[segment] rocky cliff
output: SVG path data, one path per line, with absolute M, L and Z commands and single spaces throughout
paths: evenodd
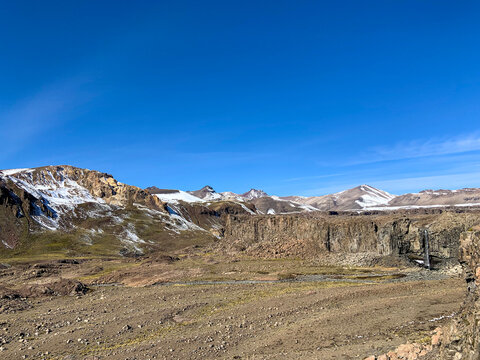
M 460 241 L 459 259 L 465 273 L 467 297 L 460 313 L 451 324 L 442 330 L 442 335 L 438 337 L 436 341 L 440 347 L 432 353 L 431 358 L 461 360 L 476 360 L 480 359 L 480 226 L 470 228 L 468 231 L 461 234 Z
M 382 255 L 408 254 L 422 256 L 424 247 L 424 229 L 428 230 L 430 241 L 430 250 L 433 257 L 441 259 L 456 258 L 458 251 L 460 234 L 478 221 L 480 214 L 472 211 L 460 213 L 439 211 L 435 213 L 418 214 L 401 213 L 362 215 L 347 214 L 343 215 L 307 214 L 249 217 L 232 215 L 226 219 L 225 232 L 225 244 L 231 250 L 266 256 L 314 256 L 324 253 L 370 253 Z

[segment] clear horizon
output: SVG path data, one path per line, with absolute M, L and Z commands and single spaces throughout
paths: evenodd
M 195 190 L 209 184 L 218 192 L 231 191 L 242 193 L 254 187 L 274 195 L 323 195 L 365 184 L 396 194 L 425 190 L 480 187 L 480 52 L 478 48 L 480 3 L 472 1 L 401 1 L 331 2 L 305 1 L 250 2 L 192 1 L 130 3 L 121 1 L 79 2 L 26 1 L 1 4 L 0 111 L 0 169 L 35 167 L 66 164 L 110 173 L 121 182 L 137 186 Z

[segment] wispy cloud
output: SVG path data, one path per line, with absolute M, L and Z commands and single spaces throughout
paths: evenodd
M 342 173 L 334 173 L 332 174 L 327 174 L 310 176 L 298 177 L 293 178 L 289 178 L 282 180 L 285 182 L 297 182 L 309 180 L 323 179 L 328 178 L 346 175 Z
M 5 159 L 23 149 L 28 145 L 34 140 L 41 137 L 44 133 L 65 122 L 69 117 L 68 112 L 88 99 L 85 94 L 80 91 L 81 85 L 87 80 L 76 78 L 63 82 L 52 84 L 41 89 L 36 93 L 17 102 L 0 114 L 0 122 L 2 126 L 2 130 L 0 133 L 0 143 L 2 143 L 2 151 L 1 158 Z
M 476 171 L 477 172 L 471 172 L 450 174 L 442 175 L 424 176 L 403 178 L 372 182 L 373 185 L 383 189 L 388 189 L 387 191 L 400 193 L 405 192 L 416 191 L 428 189 L 455 189 L 469 187 L 480 187 L 480 172 Z
M 471 134 L 460 136 L 445 138 L 418 139 L 407 142 L 401 142 L 388 147 L 384 146 L 371 148 L 351 162 L 350 165 L 354 165 L 387 161 L 400 160 L 427 157 L 431 157 L 455 154 L 463 153 L 480 150 L 480 133 L 476 132 Z
M 394 194 L 401 194 L 411 192 L 416 192 L 427 189 L 456 189 L 468 187 L 480 187 L 480 171 L 474 171 L 472 172 L 467 172 L 439 175 L 425 176 L 409 177 L 383 180 L 375 179 L 370 179 L 365 181 L 367 184 Z M 318 196 L 333 193 L 358 186 L 361 183 L 354 183 L 345 182 L 328 185 L 323 187 L 307 190 L 301 195 L 310 196 Z

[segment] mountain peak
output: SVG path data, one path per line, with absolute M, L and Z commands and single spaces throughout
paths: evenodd
M 199 190 L 193 191 L 189 191 L 189 193 L 201 199 L 208 200 L 213 200 L 220 199 L 221 195 L 216 192 L 210 185 L 206 185 Z
M 264 197 L 269 195 L 262 190 L 254 189 L 252 188 L 247 192 L 241 195 L 241 196 L 247 200 L 252 200 L 254 199 Z

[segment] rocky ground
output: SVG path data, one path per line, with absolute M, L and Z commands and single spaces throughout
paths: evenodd
M 182 258 L 163 256 L 148 259 L 116 260 L 97 259 L 69 261 L 47 261 L 40 263 L 16 263 L 5 265 L 0 277 L 0 359 L 193 359 L 362 359 L 373 354 L 385 353 L 407 342 L 428 343 L 433 329 L 449 321 L 449 317 L 458 311 L 465 295 L 464 279 L 438 271 L 428 273 L 410 268 L 360 267 L 337 267 L 299 260 L 221 259 L 204 254 Z

